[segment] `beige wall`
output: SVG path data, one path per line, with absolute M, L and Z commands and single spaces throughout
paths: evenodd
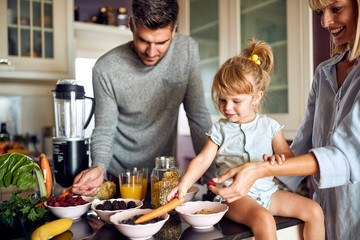
M 18 134 L 38 134 L 41 138 L 41 142 L 37 144 L 39 151 L 42 151 L 42 140 L 43 128 L 46 126 L 50 126 L 54 125 L 54 114 L 53 99 L 51 90 L 55 89 L 56 80 L 48 81 L 43 81 L 21 80 L 22 81 L 1 79 L 0 82 L 0 96 L 12 96 L 21 97 L 21 132 Z M 28 150 L 32 151 L 31 146 Z

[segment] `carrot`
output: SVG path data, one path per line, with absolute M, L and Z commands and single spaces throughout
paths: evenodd
M 45 154 L 43 153 L 41 154 L 40 155 L 40 167 L 42 171 L 44 179 L 47 194 L 47 198 L 49 198 L 51 196 L 52 184 L 52 176 L 50 166 L 47 158 Z
M 59 197 L 63 197 L 69 194 L 72 194 L 72 187 L 69 187 L 65 192 L 60 195 L 59 196 Z
M 68 194 L 71 194 L 72 192 L 72 187 L 69 187 L 65 192 L 58 196 L 60 197 L 64 197 Z M 45 202 L 46 201 L 39 203 L 36 205 L 34 206 L 37 207 L 44 207 L 45 209 L 45 204 L 44 204 Z
M 140 217 L 136 220 L 133 222 L 136 224 L 148 221 L 170 211 L 176 207 L 180 205 L 185 202 L 186 199 L 185 196 L 180 200 L 177 198 L 175 198 L 166 204 L 157 208 L 150 212 Z

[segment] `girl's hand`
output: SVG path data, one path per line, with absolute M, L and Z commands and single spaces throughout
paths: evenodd
M 167 196 L 167 198 L 166 198 L 169 203 L 172 199 L 173 199 L 177 197 L 177 198 L 182 199 L 182 197 L 184 197 L 186 193 L 188 188 L 184 187 L 180 182 L 178 185 L 171 190 Z
M 211 179 L 216 183 L 222 183 L 232 178 L 233 179 L 233 183 L 227 187 L 217 188 L 216 186 L 210 185 L 209 188 L 213 193 L 219 195 L 224 198 L 230 203 L 235 201 L 247 195 L 250 189 L 253 184 L 258 178 L 256 169 L 257 167 L 257 163 L 245 163 L 231 169 L 225 174 L 219 177 Z
M 263 155 L 263 160 L 266 161 L 267 161 L 272 165 L 274 165 L 276 161 L 279 165 L 283 165 L 282 164 L 286 159 L 284 154 L 275 154 L 271 156 L 269 156 L 266 154 Z
M 168 194 L 166 200 L 169 202 L 173 199 L 178 195 L 178 188 L 177 186 L 171 190 Z

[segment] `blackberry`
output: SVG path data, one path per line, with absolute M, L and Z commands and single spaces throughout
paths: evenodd
M 127 204 L 127 208 L 130 209 L 131 208 L 135 208 L 136 207 L 136 203 L 133 201 L 129 201 Z
M 127 209 L 127 205 L 126 205 L 125 201 L 121 200 L 119 204 L 121 210 L 126 210 Z

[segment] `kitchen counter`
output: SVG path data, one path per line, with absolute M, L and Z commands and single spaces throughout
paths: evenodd
M 186 223 L 182 221 L 179 215 L 172 215 L 159 232 L 152 237 L 151 240 L 173 240 L 178 239 L 182 240 L 213 239 L 222 239 L 226 240 L 235 239 L 254 239 L 252 233 L 249 228 L 245 226 L 232 221 L 224 217 L 220 222 L 209 229 L 203 230 L 198 230 L 193 228 Z M 101 240 L 126 239 L 113 225 L 105 223 L 97 218 L 95 211 L 89 210 L 87 214 L 83 215 L 80 219 L 74 221 L 73 224 L 69 230 L 73 233 L 73 239 Z M 294 240 L 298 239 L 302 239 L 302 235 L 303 221 L 293 218 L 275 217 L 278 231 L 278 239 L 290 239 Z M 29 239 L 33 229 L 23 229 L 23 231 L 18 228 L 11 230 L 5 228 L 1 224 L 0 231 L 1 239 L 14 239 L 21 240 Z
M 235 239 L 253 239 L 253 235 L 250 229 L 243 225 L 234 222 L 226 218 L 224 218 L 212 228 L 204 230 L 198 230 L 193 228 L 189 225 L 181 220 L 180 216 L 176 215 L 170 218 L 159 232 L 152 237 L 151 240 L 172 240 L 176 239 L 183 240 L 189 240 L 220 239 L 226 240 Z M 282 239 L 302 239 L 302 235 L 298 233 L 302 230 L 303 223 L 300 220 L 291 218 L 275 217 L 277 223 L 278 235 L 279 240 Z M 104 224 L 97 232 L 92 239 L 127 239 L 126 237 L 119 233 L 115 227 L 109 224 Z
M 193 228 L 183 220 L 176 214 L 171 216 L 159 232 L 153 236 L 150 240 L 194 240 L 221 239 L 226 240 L 237 239 L 245 239 L 247 240 L 254 239 L 251 230 L 246 226 L 232 221 L 224 217 L 215 225 L 211 229 L 199 230 Z M 123 235 L 111 224 L 106 223 L 99 219 L 94 211 L 91 209 L 79 219 L 74 221 L 70 229 L 73 235 L 72 239 L 101 240 L 128 239 Z M 295 240 L 302 239 L 303 222 L 299 219 L 280 217 L 275 217 L 278 239 L 281 240 L 290 239 Z M 23 240 L 30 239 L 31 234 L 35 227 L 25 227 L 21 224 L 14 229 L 9 229 L 0 222 L 0 233 L 1 239 L 10 239 Z M 197 201 L 203 198 L 207 199 L 210 192 L 206 192 L 207 188 L 197 184 L 200 189 L 192 201 Z M 142 208 L 151 208 L 150 200 L 151 198 L 150 187 L 148 187 L 147 194 Z M 57 217 L 51 216 L 49 220 L 53 220 Z

